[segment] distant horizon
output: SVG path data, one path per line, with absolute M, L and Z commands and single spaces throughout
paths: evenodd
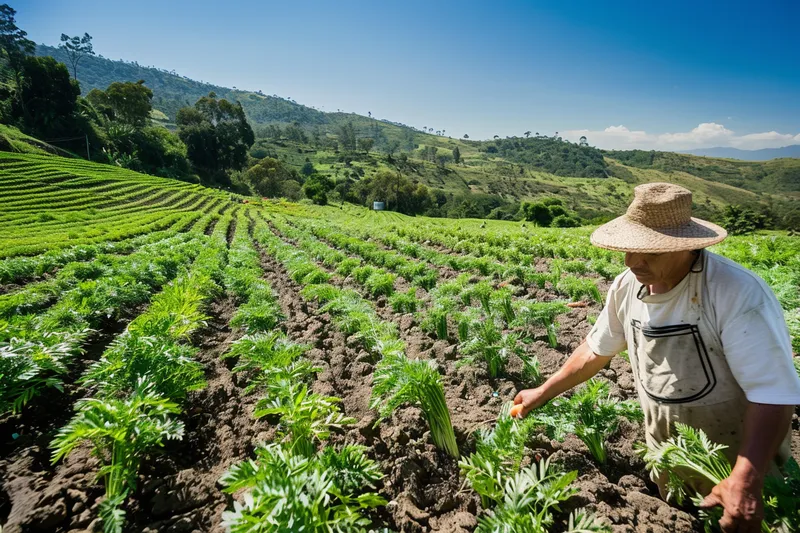
M 76 0 L 68 5 L 50 0 L 40 0 L 30 5 L 17 5 L 17 23 L 35 41 L 54 47 L 61 33 L 93 35 L 95 51 L 106 58 L 119 57 L 220 86 L 261 90 L 266 94 L 290 95 L 293 101 L 327 112 L 339 109 L 420 127 L 426 124 L 460 139 L 466 132 L 473 138 L 519 136 L 530 129 L 576 141 L 583 135 L 597 148 L 679 151 L 719 147 L 752 150 L 800 145 L 800 69 L 790 68 L 800 56 L 800 43 L 793 37 L 792 20 L 800 19 L 800 5 L 789 3 L 755 7 L 741 0 L 727 5 L 724 13 L 711 6 L 684 1 L 668 6 L 629 4 L 599 6 L 587 0 L 560 6 L 533 6 L 526 2 L 506 1 L 489 6 L 476 2 L 444 2 L 435 6 L 413 0 L 402 7 L 307 2 L 265 5 L 248 0 L 230 1 L 225 10 L 203 9 L 204 3 L 139 1 L 136 6 L 92 0 Z

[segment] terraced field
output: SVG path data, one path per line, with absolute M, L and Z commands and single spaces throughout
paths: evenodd
M 676 507 L 661 500 L 634 445 L 643 440 L 630 364 L 616 356 L 593 384 L 599 396 L 580 391 L 570 399 L 619 413 L 618 425 L 597 441 L 579 438 L 580 430 L 553 432 L 545 418 L 510 419 L 507 405 L 520 388 L 530 387 L 555 371 L 591 329 L 611 280 L 624 269 L 620 255 L 590 247 L 587 229 L 543 230 L 509 222 L 412 218 L 351 207 L 319 207 L 279 202 L 242 202 L 221 192 L 105 166 L 54 157 L 0 154 L 0 522 L 4 531 L 384 531 L 699 531 L 703 526 L 691 506 Z M 800 239 L 777 235 L 730 239 L 715 250 L 757 271 L 775 290 L 785 310 L 797 352 L 800 345 Z M 800 452 L 800 421 L 793 420 L 794 453 Z

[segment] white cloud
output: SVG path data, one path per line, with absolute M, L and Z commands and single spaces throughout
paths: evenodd
M 624 125 L 610 126 L 601 131 L 581 130 L 572 130 L 561 133 L 564 138 L 573 141 L 578 141 L 581 136 L 586 136 L 591 145 L 608 149 L 636 149 L 683 150 L 723 146 L 751 150 L 765 148 L 776 148 L 800 143 L 800 133 L 795 135 L 778 133 L 774 131 L 739 135 L 722 124 L 713 123 L 702 123 L 688 132 L 653 134 L 640 130 L 631 130 Z

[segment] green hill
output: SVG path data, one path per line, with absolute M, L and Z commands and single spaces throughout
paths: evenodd
M 786 158 L 776 159 L 760 162 L 705 157 L 679 153 L 634 150 L 632 151 L 606 151 L 607 155 L 626 165 L 639 168 L 654 169 L 670 172 L 685 172 L 709 180 L 719 182 L 753 191 L 795 193 L 800 192 L 800 159 Z
M 742 204 L 767 213 L 782 226 L 797 225 L 800 220 L 800 159 L 749 162 L 701 157 L 687 154 L 641 151 L 606 151 L 543 136 L 482 140 L 457 139 L 427 132 L 400 123 L 348 113 L 327 113 L 263 92 L 238 90 L 192 80 L 176 73 L 127 61 L 88 56 L 77 71 L 83 94 L 94 88 L 105 88 L 114 81 L 143 81 L 154 91 L 153 107 L 165 115 L 160 122 L 169 128 L 178 110 L 212 91 L 224 98 L 240 101 L 258 139 L 250 152 L 254 162 L 271 155 L 298 172 L 309 161 L 318 172 L 335 180 L 361 181 L 383 170 L 398 172 L 413 182 L 424 184 L 451 204 L 439 213 L 454 216 L 487 216 L 495 209 L 504 208 L 507 216 L 522 201 L 554 196 L 563 199 L 569 208 L 586 220 L 601 220 L 620 214 L 629 202 L 635 185 L 653 180 L 681 183 L 694 191 L 697 214 L 718 221 L 725 205 Z M 342 130 L 351 124 L 356 139 L 373 139 L 369 153 L 342 146 Z M 57 48 L 40 45 L 36 53 L 64 60 L 63 53 Z M 471 202 L 466 210 L 453 209 L 453 203 Z

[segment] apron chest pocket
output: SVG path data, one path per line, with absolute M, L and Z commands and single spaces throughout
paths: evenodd
M 642 324 L 633 319 L 634 342 L 637 354 L 637 373 L 645 393 L 653 400 L 663 403 L 687 403 L 696 401 L 708 395 L 716 385 L 716 377 L 707 351 L 698 327 L 692 324 L 680 324 L 656 327 Z

